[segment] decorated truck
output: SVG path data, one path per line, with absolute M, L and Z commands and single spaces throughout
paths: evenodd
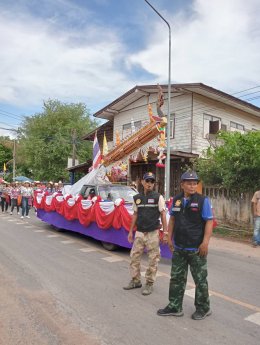
M 103 164 L 89 173 L 80 180 L 74 184 L 69 192 L 65 194 L 57 194 L 49 195 L 42 193 L 37 194 L 35 200 L 35 205 L 37 209 L 37 215 L 41 220 L 58 228 L 80 233 L 101 241 L 104 247 L 111 250 L 118 246 L 132 248 L 127 239 L 133 212 L 133 196 L 138 192 L 131 186 L 113 184 L 108 180 L 115 165 L 121 162 L 121 166 L 131 159 L 131 155 L 133 154 L 143 146 L 149 147 L 149 142 L 155 138 L 159 138 L 156 141 L 159 163 L 162 168 L 164 157 L 163 152 L 165 144 L 165 135 L 164 130 L 167 120 L 163 117 L 154 117 L 149 110 L 150 121 L 149 123 L 122 142 L 117 143 L 116 147 L 103 157 Z M 171 253 L 166 245 L 161 245 L 162 256 L 166 257 L 170 257 Z
M 133 197 L 138 192 L 130 186 L 107 184 L 94 184 L 92 183 L 83 185 L 79 194 L 75 196 L 71 195 L 63 195 L 59 194 L 47 195 L 40 193 L 36 195 L 35 205 L 37 209 L 37 216 L 44 221 L 54 226 L 59 229 L 64 229 L 80 233 L 94 238 L 101 241 L 103 246 L 109 250 L 114 250 L 118 245 L 128 247 L 128 243 L 126 243 L 127 233 L 131 222 Z

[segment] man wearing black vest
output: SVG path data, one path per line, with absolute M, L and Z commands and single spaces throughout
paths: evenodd
M 192 315 L 193 320 L 201 320 L 211 314 L 208 289 L 207 276 L 207 262 L 208 246 L 213 228 L 213 217 L 210 203 L 207 197 L 201 195 L 196 192 L 198 181 L 198 177 L 195 171 L 187 171 L 181 177 L 181 183 L 182 193 L 173 198 L 173 200 L 168 227 L 168 243 L 170 248 L 173 252 L 171 274 L 169 290 L 169 304 L 163 309 L 158 309 L 157 314 L 161 316 L 184 316 L 182 307 L 184 294 L 187 280 L 188 268 L 189 267 L 196 286 L 195 293 L 195 306 L 196 310 Z
M 141 278 L 141 257 L 145 248 L 147 249 L 149 261 L 145 276 L 146 280 L 146 284 L 142 292 L 143 295 L 150 295 L 153 290 L 153 286 L 156 276 L 157 269 L 160 258 L 159 235 L 160 223 L 159 218 L 161 218 L 164 234 L 163 240 L 167 244 L 167 226 L 165 210 L 165 202 L 163 196 L 153 190 L 155 182 L 155 175 L 149 171 L 148 173 L 144 174 L 142 182 L 144 192 L 134 196 L 134 202 L 133 206 L 134 212 L 133 217 L 128 236 L 128 241 L 133 244 L 130 256 L 131 257 L 130 268 L 132 279 L 128 285 L 124 287 L 125 290 L 129 290 L 142 287 Z M 133 230 L 136 225 L 135 239 L 133 239 Z

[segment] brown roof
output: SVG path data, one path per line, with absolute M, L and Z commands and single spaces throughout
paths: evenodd
M 171 92 L 179 93 L 187 91 L 192 92 L 229 105 L 241 110 L 245 111 L 253 115 L 260 117 L 260 108 L 252 104 L 209 86 L 202 83 L 187 83 L 183 84 L 171 84 Z M 119 113 L 121 111 L 126 107 L 135 101 L 145 96 L 158 93 L 158 85 L 137 85 L 131 89 L 109 104 L 95 113 L 94 116 L 97 117 L 112 120 L 115 114 Z M 165 93 L 168 89 L 168 85 L 160 85 Z

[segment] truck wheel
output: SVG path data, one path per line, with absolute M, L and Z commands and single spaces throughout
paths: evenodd
M 64 229 L 56 227 L 57 226 L 51 225 L 52 228 L 58 232 L 63 232 L 64 230 Z
M 113 251 L 117 249 L 118 247 L 118 246 L 112 243 L 102 241 L 102 243 L 101 241 L 103 247 L 107 250 L 109 251 Z

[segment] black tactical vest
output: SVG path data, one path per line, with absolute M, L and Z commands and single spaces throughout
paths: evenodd
M 160 213 L 158 204 L 160 195 L 159 193 L 152 191 L 145 195 L 143 194 L 138 194 L 134 196 L 134 201 L 137 207 L 137 230 L 141 232 L 150 232 L 160 228 L 160 220 L 159 222 Z
M 172 209 L 174 212 L 175 223 L 174 224 L 174 241 L 177 246 L 184 248 L 196 248 L 202 243 L 204 235 L 205 226 L 205 222 L 202 216 L 202 210 L 205 197 L 197 193 L 193 194 L 184 208 L 183 203 L 184 194 L 182 193 L 173 198 Z

